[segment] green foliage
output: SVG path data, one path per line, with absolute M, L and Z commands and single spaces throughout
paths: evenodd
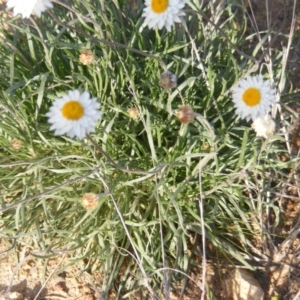
M 163 272 L 160 268 L 171 268 L 188 273 L 196 254 L 195 248 L 203 248 L 196 237 L 205 233 L 207 240 L 227 259 L 250 267 L 244 257 L 251 252 L 251 238 L 255 235 L 251 222 L 254 216 L 261 215 L 263 208 L 280 209 L 265 198 L 272 182 L 266 178 L 265 173 L 275 174 L 273 184 L 279 177 L 287 179 L 287 171 L 297 159 L 281 162 L 279 154 L 285 152 L 284 138 L 277 135 L 266 141 L 256 138 L 248 123 L 242 121 L 235 115 L 229 92 L 233 84 L 254 66 L 254 48 L 247 43 L 246 20 L 243 9 L 229 2 L 225 9 L 216 9 L 214 15 L 210 14 L 215 1 L 201 7 L 198 1 L 188 1 L 186 21 L 187 31 L 181 23 L 170 33 L 165 30 L 150 30 L 143 25 L 142 10 L 143 4 L 141 0 L 136 11 L 125 1 L 84 1 L 74 0 L 71 7 L 65 4 L 56 4 L 41 17 L 28 20 L 17 17 L 8 20 L 11 30 L 3 32 L 6 38 L 0 41 L 1 64 L 0 99 L 0 152 L 1 162 L 0 175 L 2 208 L 0 226 L 3 238 L 21 241 L 28 237 L 47 257 L 68 249 L 71 263 L 84 259 L 87 270 L 99 269 L 104 275 L 103 298 L 117 282 L 117 295 L 144 288 L 144 276 L 148 278 L 156 293 L 161 293 L 161 287 L 185 277 L 179 272 Z M 141 170 L 145 173 L 125 172 L 115 167 L 90 140 L 79 141 L 52 135 L 45 115 L 54 100 L 72 89 L 86 90 L 101 103 L 103 116 L 91 138 L 119 165 L 130 170 Z M 173 114 L 185 102 L 201 115 L 191 125 L 181 125 Z M 164 91 L 158 84 L 159 75 L 163 72 L 162 61 L 178 78 L 178 89 Z M 87 212 L 80 203 L 83 193 L 109 193 L 100 198 L 98 208 Z M 91 49 L 95 56 L 95 62 L 87 67 L 79 63 L 79 54 L 84 49 Z M 140 119 L 130 119 L 127 110 L 135 106 L 140 113 Z M 13 149 L 12 142 L 15 138 L 23 142 L 20 149 Z

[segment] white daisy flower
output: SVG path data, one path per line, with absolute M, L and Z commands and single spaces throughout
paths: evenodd
M 270 136 L 272 136 L 274 134 L 276 125 L 274 121 L 268 113 L 264 118 L 261 118 L 259 117 L 256 119 L 255 120 L 251 126 L 255 131 L 257 135 L 257 136 L 261 136 L 267 138 Z
M 8 0 L 6 4 L 8 8 L 13 8 L 13 12 L 15 16 L 20 13 L 21 14 L 23 18 L 28 18 L 33 14 L 38 15 L 36 16 L 40 17 L 42 12 L 48 9 L 53 7 L 53 5 L 50 0 Z
M 262 75 L 257 75 L 255 76 L 249 76 L 239 81 L 236 86 L 232 90 L 232 99 L 236 108 L 236 113 L 240 115 L 248 121 L 252 119 L 253 121 L 259 117 L 262 117 L 271 110 L 271 106 L 275 101 L 275 89 L 271 87 L 270 81 L 268 80 L 264 81 Z
M 49 111 L 46 115 L 49 117 L 48 122 L 52 124 L 49 130 L 54 130 L 56 135 L 60 135 L 67 134 L 70 138 L 77 137 L 82 140 L 88 133 L 95 131 L 95 127 L 97 122 L 102 116 L 102 112 L 99 110 L 100 106 L 96 98 L 90 98 L 90 94 L 87 92 L 83 92 L 82 94 L 77 90 L 69 91 L 67 95 L 66 95 L 61 98 L 56 99 Z
M 145 17 L 145 23 L 147 23 L 149 28 L 153 28 L 157 27 L 161 30 L 164 26 L 169 31 L 171 31 L 171 27 L 175 22 L 180 23 L 181 21 L 180 16 L 184 16 L 186 14 L 182 10 L 185 5 L 185 0 L 146 0 L 145 3 L 146 7 L 144 8 L 143 17 Z

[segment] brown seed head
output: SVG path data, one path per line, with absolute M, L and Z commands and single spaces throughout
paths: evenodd
M 187 105 L 184 106 L 183 106 L 177 111 L 176 115 L 178 119 L 182 124 L 186 124 L 194 122 L 195 114 L 191 106 Z
M 170 71 L 166 71 L 162 73 L 159 80 L 159 85 L 165 89 L 169 89 L 173 88 L 177 86 L 177 79 L 176 75 L 172 74 Z

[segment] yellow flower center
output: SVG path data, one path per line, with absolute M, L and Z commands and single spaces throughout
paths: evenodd
M 256 88 L 250 87 L 244 92 L 242 96 L 243 100 L 247 106 L 255 106 L 259 104 L 261 100 L 261 95 L 260 90 Z
M 62 108 L 62 113 L 65 118 L 71 120 L 77 120 L 81 118 L 84 114 L 84 108 L 81 103 L 75 100 L 71 100 L 64 104 L 64 105 Z
M 152 10 L 156 13 L 162 13 L 167 10 L 167 9 L 169 5 L 169 1 L 167 0 L 152 0 L 151 2 L 151 6 Z

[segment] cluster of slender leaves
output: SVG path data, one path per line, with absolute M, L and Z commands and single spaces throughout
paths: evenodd
M 71 263 L 84 260 L 87 270 L 100 270 L 104 275 L 102 290 L 104 297 L 117 282 L 116 294 L 120 295 L 144 286 L 145 275 L 158 294 L 168 284 L 184 277 L 176 272 L 165 273 L 161 268 L 170 268 L 188 273 L 197 252 L 202 246 L 197 237 L 205 233 L 206 239 L 228 259 L 248 265 L 243 256 L 251 251 L 251 237 L 255 234 L 250 221 L 269 203 L 263 201 L 268 188 L 264 173 L 273 172 L 286 176 L 281 170 L 290 166 L 291 162 L 281 162 L 277 154 L 284 151 L 283 137 L 275 136 L 269 141 L 257 139 L 249 124 L 241 120 L 235 114 L 229 91 L 232 85 L 252 68 L 255 62 L 255 49 L 247 39 L 245 7 L 229 1 L 224 7 L 218 6 L 218 1 L 187 1 L 185 23 L 177 25 L 170 34 L 165 30 L 149 30 L 142 22 L 143 1 L 107 1 L 75 0 L 57 3 L 40 17 L 22 20 L 19 16 L 5 19 L 9 29 L 1 30 L 5 37 L 0 43 L 1 62 L 0 101 L 0 147 L 1 165 L 0 172 L 2 209 L 0 223 L 2 236 L 8 241 L 15 240 L 21 244 L 28 240 L 47 257 L 68 249 Z M 80 141 L 52 135 L 45 115 L 54 99 L 73 89 L 86 90 L 101 103 L 103 117 L 91 138 L 122 168 L 116 168 L 89 139 Z M 184 104 L 189 105 L 200 115 L 189 125 L 180 125 L 173 112 Z M 178 88 L 164 91 L 157 82 L 163 70 L 163 63 L 178 77 Z M 82 195 L 87 192 L 104 193 L 96 210 L 86 211 L 80 203 Z M 85 49 L 91 49 L 95 56 L 95 62 L 87 67 L 79 63 L 79 53 Z M 129 118 L 128 108 L 136 107 L 140 114 L 138 119 Z M 14 138 L 23 142 L 19 150 L 11 147 Z M 253 199 L 249 197 L 249 189 L 255 194 Z

